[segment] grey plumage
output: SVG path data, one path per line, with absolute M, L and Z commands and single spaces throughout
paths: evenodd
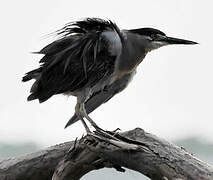
M 67 94 L 77 96 L 76 114 L 69 120 L 66 127 L 81 119 L 87 131 L 89 131 L 83 119 L 86 118 L 95 128 L 99 128 L 88 115 L 88 114 L 120 92 L 126 87 L 132 78 L 136 71 L 137 66 L 141 63 L 147 53 L 154 49 L 171 44 L 196 44 L 195 42 L 191 41 L 168 37 L 162 32 L 156 29 L 149 28 L 145 28 L 129 30 L 120 30 L 117 25 L 109 20 L 104 20 L 96 18 L 87 18 L 87 19 L 67 24 L 67 25 L 56 33 L 61 37 L 45 47 L 41 51 L 37 52 L 45 55 L 40 61 L 41 65 L 38 69 L 36 69 L 29 72 L 22 78 L 24 82 L 32 79 L 36 79 L 31 89 L 28 100 L 38 99 L 41 104 L 55 94 Z
M 116 81 L 110 85 L 105 88 L 105 89 L 94 94 L 85 102 L 85 107 L 86 111 L 88 114 L 92 112 L 97 108 L 104 103 L 105 103 L 109 100 L 115 95 L 125 89 L 129 83 L 132 79 L 136 72 L 134 71 L 131 73 L 127 74 L 120 79 Z M 75 113 L 70 120 L 67 123 L 65 127 L 65 128 L 71 125 L 79 120 L 79 118 Z

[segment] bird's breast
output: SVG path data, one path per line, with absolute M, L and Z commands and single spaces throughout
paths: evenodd
M 143 60 L 146 54 L 144 53 L 143 55 L 133 56 L 132 57 L 124 56 L 122 57 L 121 55 L 119 62 L 118 60 L 118 64 L 116 65 L 114 73 L 112 77 L 112 81 L 110 82 L 113 82 L 117 80 L 122 78 L 124 76 L 131 73 L 136 71 L 136 69 L 138 66 Z

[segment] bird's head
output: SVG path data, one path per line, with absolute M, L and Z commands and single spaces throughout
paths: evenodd
M 199 43 L 187 40 L 176 38 L 166 36 L 166 34 L 159 30 L 151 28 L 142 28 L 140 29 L 135 29 L 129 30 L 133 33 L 140 35 L 146 42 L 146 47 L 145 47 L 147 51 L 149 51 L 160 48 L 161 47 L 168 45 L 173 45 L 177 44 L 190 45 L 197 44 Z

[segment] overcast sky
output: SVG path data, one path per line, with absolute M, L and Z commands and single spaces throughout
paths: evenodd
M 32 83 L 22 83 L 20 78 L 27 72 L 39 66 L 38 62 L 41 56 L 29 53 L 37 51 L 53 39 L 42 37 L 60 28 L 68 22 L 86 17 L 95 17 L 108 18 L 116 22 L 121 29 L 152 27 L 164 31 L 167 35 L 197 41 L 201 45 L 191 46 L 168 46 L 149 53 L 138 68 L 136 76 L 126 90 L 121 93 L 92 113 L 91 117 L 104 129 L 113 130 L 118 127 L 124 130 L 129 130 L 139 126 L 147 131 L 167 139 L 181 138 L 185 136 L 198 135 L 213 142 L 213 80 L 212 38 L 213 26 L 212 20 L 213 14 L 213 0 L 198 1 L 192 0 L 134 1 L 99 1 L 68 1 L 38 0 L 34 1 L 26 0 L 15 1 L 8 0 L 0 2 L 0 46 L 1 50 L 0 57 L 1 64 L 0 71 L 1 92 L 0 97 L 0 141 L 19 141 L 34 140 L 39 143 L 49 145 L 70 140 L 86 132 L 80 122 L 65 130 L 63 128 L 69 118 L 73 115 L 76 99 L 72 97 L 67 98 L 61 95 L 55 96 L 43 104 L 39 104 L 38 101 L 28 102 L 26 100 Z

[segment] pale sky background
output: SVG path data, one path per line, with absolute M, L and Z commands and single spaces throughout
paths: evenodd
M 167 35 L 197 41 L 201 45 L 191 46 L 170 46 L 159 49 L 148 54 L 138 68 L 138 72 L 130 85 L 121 93 L 92 113 L 91 117 L 104 129 L 113 130 L 118 127 L 125 131 L 138 127 L 143 128 L 147 131 L 169 140 L 195 135 L 213 141 L 213 74 L 212 41 L 213 25 L 212 21 L 213 15 L 213 0 L 198 1 L 192 0 L 132 1 L 117 1 L 113 0 L 103 1 L 68 1 L 38 0 L 34 1 L 26 0 L 14 1 L 8 0 L 0 2 L 0 19 L 1 23 L 0 32 L 0 59 L 1 63 L 0 72 L 1 91 L 0 96 L 0 141 L 16 141 L 20 142 L 33 140 L 46 146 L 64 142 L 81 136 L 85 131 L 81 123 L 76 124 L 65 130 L 63 128 L 69 118 L 73 115 L 76 99 L 72 97 L 67 98 L 61 95 L 55 96 L 43 104 L 39 104 L 38 101 L 27 102 L 27 97 L 32 83 L 21 83 L 22 76 L 27 72 L 39 66 L 38 62 L 41 56 L 29 53 L 39 50 L 53 39 L 42 37 L 60 28 L 68 22 L 86 17 L 95 17 L 108 18 L 116 22 L 119 27 L 124 29 L 148 27 L 152 27 L 164 31 Z

